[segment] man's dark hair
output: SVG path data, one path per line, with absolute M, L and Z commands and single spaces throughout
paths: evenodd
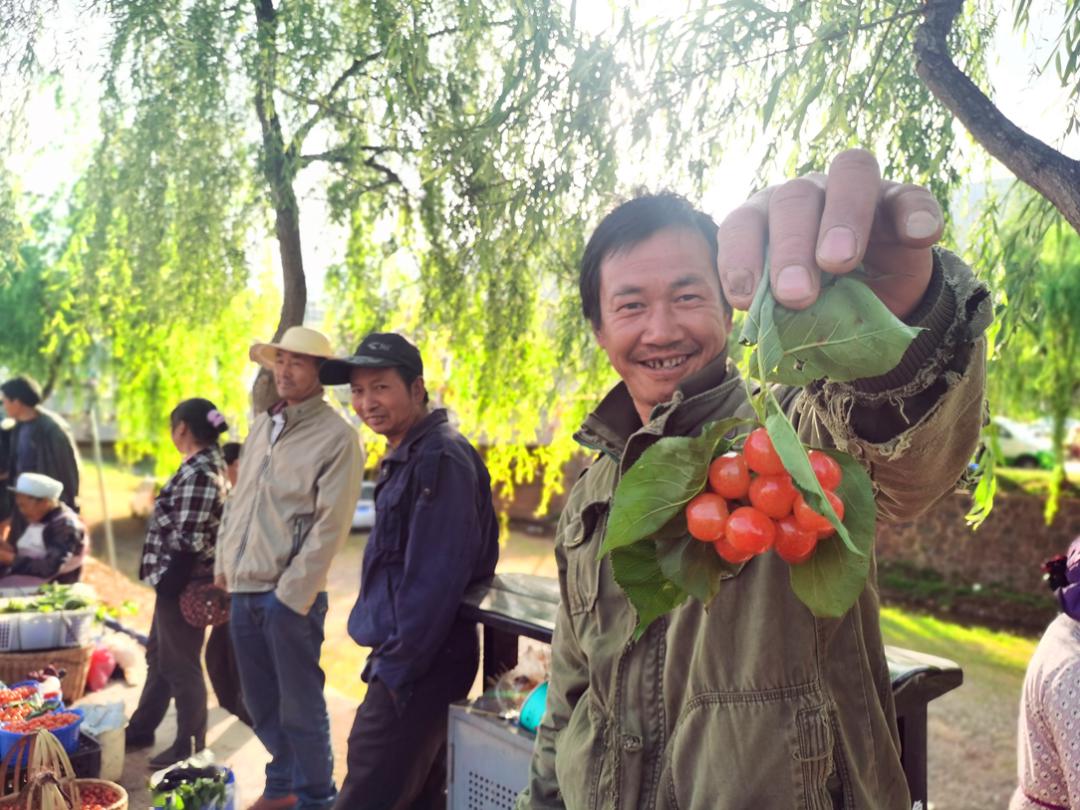
M 672 192 L 662 192 L 656 194 L 644 193 L 621 204 L 605 216 L 593 232 L 585 248 L 580 265 L 579 286 L 583 314 L 596 329 L 601 326 L 600 305 L 601 267 L 603 260 L 617 252 L 630 249 L 663 229 L 680 228 L 699 232 L 708 246 L 711 261 L 715 264 L 718 252 L 717 225 L 711 216 L 697 209 L 684 197 Z M 729 306 L 721 294 L 725 309 Z
M 404 382 L 407 389 L 411 387 L 412 382 L 420 376 L 420 375 L 412 370 L 399 366 L 392 366 Z M 427 405 L 430 399 L 425 385 L 425 394 L 423 404 Z
M 37 382 L 30 376 L 22 375 L 11 379 L 0 385 L 0 392 L 9 399 L 16 400 L 29 407 L 36 407 L 42 400 L 41 389 Z
M 222 445 L 222 451 L 224 460 L 226 464 L 231 464 L 239 459 L 241 452 L 242 445 L 238 442 L 228 442 Z

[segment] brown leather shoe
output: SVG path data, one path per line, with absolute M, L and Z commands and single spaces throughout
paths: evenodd
M 298 800 L 297 796 L 290 794 L 286 796 L 274 798 L 269 798 L 265 796 L 261 796 L 257 801 L 248 808 L 248 810 L 290 810 L 297 804 Z

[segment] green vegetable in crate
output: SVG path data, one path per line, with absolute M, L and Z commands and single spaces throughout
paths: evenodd
M 153 807 L 169 810 L 215 810 L 224 806 L 226 799 L 226 771 L 213 765 L 198 767 L 188 765 L 170 769 L 157 784 L 153 786 Z

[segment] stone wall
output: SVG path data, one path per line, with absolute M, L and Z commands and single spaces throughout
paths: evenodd
M 972 532 L 963 519 L 970 506 L 970 498 L 966 493 L 958 492 L 944 499 L 916 521 L 879 527 L 877 545 L 878 556 L 882 563 L 896 562 L 939 573 L 946 581 L 967 585 L 978 583 L 985 585 L 997 584 L 1017 593 L 1044 596 L 1048 594 L 1040 568 L 1042 561 L 1065 551 L 1070 540 L 1080 534 L 1080 499 L 1062 498 L 1060 509 L 1053 523 L 1048 527 L 1043 520 L 1044 500 L 1021 492 L 997 494 L 993 511 L 978 531 Z

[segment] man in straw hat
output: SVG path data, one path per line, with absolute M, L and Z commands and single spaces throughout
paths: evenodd
M 332 353 L 327 337 L 309 328 L 291 327 L 277 343 L 257 343 L 250 350 L 251 359 L 272 372 L 280 401 L 257 417 L 244 444 L 238 480 L 226 507 L 218 542 L 216 572 L 232 595 L 230 627 L 237 655 L 244 698 L 257 735 L 274 758 L 267 766 L 264 792 L 250 810 L 331 808 L 336 797 L 328 715 L 323 694 L 324 674 L 319 665 L 327 603 L 326 582 L 330 564 L 347 537 L 361 485 L 363 453 L 356 430 L 325 400 L 318 369 Z

